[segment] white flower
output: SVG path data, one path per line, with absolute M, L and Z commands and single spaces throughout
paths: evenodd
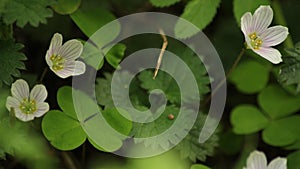
M 63 39 L 61 34 L 57 33 L 55 33 L 51 41 L 49 49 L 46 54 L 45 58 L 47 63 L 52 71 L 62 78 L 66 78 L 70 76 L 74 76 L 83 74 L 85 71 L 86 67 L 84 63 L 80 61 L 74 61 L 78 58 L 79 58 L 82 52 L 83 48 L 83 46 L 81 42 L 75 39 L 70 40 L 65 43 L 62 46 L 62 41 Z
M 17 118 L 23 121 L 29 121 L 34 119 L 34 117 L 40 117 L 49 111 L 49 107 L 48 103 L 44 102 L 47 97 L 47 91 L 44 85 L 35 85 L 31 92 L 29 94 L 29 87 L 26 81 L 22 79 L 18 80 L 12 84 L 11 91 L 12 97 L 8 96 L 6 103 L 6 108 L 10 111 L 12 110 Z
M 248 47 L 256 53 L 266 59 L 275 64 L 279 64 L 282 60 L 281 57 L 281 53 L 276 49 L 270 47 L 279 44 L 283 42 L 286 38 L 288 34 L 288 28 L 281 26 L 275 26 L 268 28 L 272 22 L 273 16 L 273 11 L 270 6 L 260 6 L 253 15 L 249 12 L 244 14 L 241 19 L 241 28 L 244 35 Z
M 286 158 L 282 158 L 278 157 L 272 161 L 271 161 L 269 165 L 267 165 L 267 160 L 265 155 L 263 152 L 255 151 L 251 153 L 247 160 L 247 167 L 242 168 L 245 169 L 287 169 L 287 162 Z

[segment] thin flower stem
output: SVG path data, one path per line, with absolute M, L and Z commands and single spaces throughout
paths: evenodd
M 225 78 L 218 84 L 214 91 L 213 90 L 211 94 L 206 101 L 205 100 L 204 105 L 205 105 L 210 101 L 212 97 L 219 89 L 223 84 L 224 86 L 224 84 L 229 77 L 233 71 L 237 66 L 245 52 L 245 48 L 242 48 L 242 49 L 239 54 L 235 60 L 233 64 L 229 70 L 226 74 Z
M 48 70 L 48 67 L 45 67 L 41 76 L 40 77 L 39 81 L 41 84 Z
M 77 167 L 76 166 L 73 160 L 72 159 L 72 158 L 69 154 L 68 152 L 62 151 L 61 154 L 64 161 L 68 169 L 80 169 Z
M 273 0 L 272 3 L 273 10 L 275 11 L 274 14 L 274 19 L 276 23 L 280 25 L 287 26 L 287 23 L 283 13 L 283 11 L 280 3 L 279 0 Z M 294 44 L 292 39 L 290 35 L 290 33 L 287 38 L 284 42 L 285 43 L 283 43 L 286 48 L 293 48 Z
M 156 68 L 154 74 L 153 79 L 155 79 L 157 75 L 161 64 L 162 58 L 166 48 L 167 48 L 168 42 L 164 32 L 162 29 L 159 29 L 159 32 L 161 36 L 163 39 L 163 44 L 158 58 Z

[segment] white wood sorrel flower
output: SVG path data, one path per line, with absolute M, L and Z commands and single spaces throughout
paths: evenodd
M 282 158 L 278 157 L 272 161 L 271 161 L 269 165 L 267 165 L 267 160 L 265 155 L 263 152 L 255 151 L 251 153 L 247 160 L 247 167 L 242 168 L 245 169 L 287 169 L 287 162 L 286 158 Z
M 247 46 L 256 53 L 274 64 L 278 64 L 282 61 L 281 54 L 278 50 L 271 47 L 279 44 L 283 42 L 287 38 L 288 32 L 288 28 L 281 26 L 277 26 L 269 27 L 272 21 L 273 17 L 273 11 L 270 6 L 260 6 L 253 15 L 249 12 L 244 14 L 241 19 L 241 28 L 244 35 Z
M 47 91 L 44 85 L 40 84 L 34 86 L 31 92 L 29 92 L 29 87 L 26 81 L 22 79 L 18 80 L 12 84 L 11 91 L 12 97 L 8 96 L 6 103 L 6 108 L 10 111 L 12 110 L 17 118 L 23 121 L 28 121 L 32 120 L 36 117 L 40 117 L 49 111 L 49 107 L 48 103 L 44 102 L 47 97 Z
M 80 61 L 76 61 L 77 58 L 79 58 L 82 52 L 83 48 L 83 46 L 81 42 L 75 39 L 70 40 L 63 44 L 62 43 L 62 39 L 63 41 L 62 35 L 58 33 L 55 33 L 50 43 L 50 45 L 49 49 L 46 54 L 45 58 L 47 63 L 52 71 L 57 75 L 62 78 L 66 78 L 72 76 L 80 75 L 84 73 L 86 69 L 86 67 L 84 63 Z

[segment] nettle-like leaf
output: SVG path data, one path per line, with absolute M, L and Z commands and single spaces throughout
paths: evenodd
M 204 0 L 191 0 L 186 6 L 183 13 L 180 17 L 187 20 L 188 21 L 198 27 L 198 29 L 203 30 L 213 19 L 217 12 L 217 9 L 221 1 L 219 0 L 208 0 L 210 1 Z M 194 27 L 188 26 L 187 27 L 188 24 L 183 20 L 178 20 L 178 21 L 175 26 L 175 33 L 176 37 L 181 38 L 187 38 L 192 36 L 198 32 Z
M 153 6 L 160 7 L 166 7 L 174 4 L 181 1 L 179 0 L 150 0 L 150 2 Z
M 233 109 L 231 116 L 231 123 L 233 126 L 233 131 L 237 134 L 251 134 L 262 130 L 262 135 L 264 142 L 270 145 L 284 147 L 290 149 L 296 149 L 300 147 L 300 135 L 299 131 L 296 126 L 300 121 L 300 116 L 293 114 L 300 110 L 300 105 L 298 104 L 300 101 L 300 96 L 295 96 L 288 93 L 279 86 L 272 84 L 262 90 L 262 91 L 258 96 L 258 104 L 260 105 L 260 109 L 255 107 L 254 105 L 240 105 Z
M 212 156 L 214 152 L 214 149 L 220 144 L 218 143 L 219 139 L 218 134 L 217 136 L 218 131 L 215 132 L 207 141 L 203 143 L 199 143 L 199 136 L 206 119 L 208 117 L 200 112 L 198 115 L 197 119 L 193 127 L 189 132 L 188 134 L 176 147 L 180 152 L 181 156 L 184 158 L 189 158 L 191 161 L 196 162 L 196 160 L 205 161 L 207 157 L 208 156 Z
M 176 104 L 181 104 L 181 94 L 178 86 L 176 81 L 167 73 L 160 71 L 155 79 L 153 79 L 153 71 L 147 70 L 149 71 L 142 71 L 138 77 L 141 82 L 141 87 L 145 89 L 149 92 L 155 89 L 159 89 L 163 91 L 167 98 L 169 102 Z M 210 91 L 208 85 L 210 82 L 205 66 L 201 62 L 200 58 L 195 55 L 191 50 L 184 49 L 181 53 L 177 55 L 183 60 L 192 72 L 198 86 L 198 91 L 200 95 L 200 99 L 202 99 L 202 96 L 206 94 Z M 174 68 L 171 73 L 178 74 L 182 74 L 180 79 L 183 83 L 188 81 L 185 74 L 183 74 L 179 68 L 182 67 L 181 62 L 176 62 L 179 60 L 174 60 L 172 64 Z M 167 62 L 163 62 L 162 65 L 166 64 L 170 64 Z
M 8 85 L 10 85 L 13 81 L 13 76 L 16 77 L 20 77 L 21 75 L 20 71 L 17 69 L 25 69 L 25 65 L 24 65 L 23 61 L 27 59 L 25 55 L 23 53 L 19 52 L 23 47 L 23 45 L 19 43 L 15 43 L 11 40 L 3 41 L 5 40 L 0 40 L 0 86 L 2 86 L 2 82 L 3 82 Z
M 239 26 L 240 24 L 242 15 L 243 15 L 247 12 L 252 12 L 252 13 L 261 5 L 270 5 L 270 0 L 234 0 L 233 5 L 234 11 L 234 15 Z
M 48 7 L 53 4 L 54 4 L 55 0 L 9 0 L 5 2 L 4 9 L 3 8 L 2 15 L 3 19 L 6 24 L 11 24 L 15 22 L 19 27 L 23 27 L 28 23 L 29 23 L 33 26 L 37 27 L 40 23 L 46 23 L 46 18 L 51 17 L 52 17 L 53 13 L 51 9 Z
M 280 68 L 279 74 L 278 78 L 279 82 L 285 86 L 295 86 L 295 92 L 296 94 L 300 93 L 300 43 L 297 43 L 294 49 L 286 49 L 287 53 L 291 56 L 287 57 L 283 57 L 283 63 L 284 63 Z

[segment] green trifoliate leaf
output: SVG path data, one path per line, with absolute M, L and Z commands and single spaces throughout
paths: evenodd
M 299 162 L 300 156 L 300 151 L 296 151 L 296 152 L 289 154 L 287 158 L 287 163 L 288 169 L 297 169 L 298 166 L 300 166 L 300 160 Z
M 46 23 L 46 18 L 51 17 L 52 17 L 53 13 L 51 9 L 48 7 L 53 4 L 54 4 L 55 1 L 51 0 L 9 0 L 5 2 L 4 10 L 0 12 L 2 12 L 3 19 L 6 24 L 11 24 L 15 22 L 19 27 L 23 27 L 28 23 L 29 23 L 33 26 L 37 27 L 40 23 Z
M 261 108 L 273 119 L 278 119 L 287 116 L 296 112 L 300 109 L 300 96 L 294 96 L 290 94 L 283 90 L 280 86 L 276 85 L 270 85 L 264 89 L 259 95 L 258 98 L 258 102 Z
M 234 0 L 233 4 L 234 8 L 234 15 L 238 24 L 240 26 L 241 18 L 246 12 L 251 12 L 253 14 L 254 11 L 261 5 L 269 5 L 270 3 L 270 1 L 268 0 Z
M 229 80 L 236 86 L 238 90 L 244 93 L 249 94 L 253 94 L 258 92 L 262 90 L 266 86 L 269 79 L 269 75 L 270 67 L 264 65 L 258 62 L 250 60 L 249 60 L 239 64 L 236 68 L 232 73 Z
M 6 85 L 10 85 L 14 80 L 13 81 L 13 76 L 16 77 L 20 77 L 21 75 L 20 71 L 17 69 L 25 69 L 25 65 L 24 65 L 23 61 L 27 59 L 25 55 L 23 53 L 19 52 L 23 47 L 23 45 L 18 43 L 14 43 L 11 39 L 6 41 L 0 40 L 0 87 L 3 81 Z
M 298 126 L 300 122 L 300 116 L 298 115 L 294 115 L 296 116 L 293 116 L 278 120 L 271 122 L 271 124 L 264 130 L 262 135 L 263 137 L 264 142 L 265 142 L 273 146 L 288 146 L 294 143 L 296 143 L 296 141 L 300 141 L 300 132 Z
M 183 13 L 180 17 L 186 20 L 195 25 L 198 29 L 203 30 L 207 25 L 211 23 L 213 19 L 217 12 L 217 9 L 221 1 L 219 0 L 191 0 L 186 6 Z M 198 32 L 194 27 L 188 26 L 186 25 L 188 25 L 185 21 L 181 20 L 179 20 L 176 25 L 175 28 L 175 33 L 176 37 L 181 38 L 187 38 L 192 36 Z
M 174 4 L 180 1 L 181 0 L 150 0 L 150 1 L 153 6 L 160 7 L 166 7 Z
M 263 113 L 254 106 L 250 105 L 242 105 L 235 107 L 231 113 L 231 117 L 230 119 L 231 123 L 233 126 L 233 131 L 238 134 L 249 134 L 257 132 L 263 129 L 267 126 L 269 121 L 268 121 L 267 117 L 265 117 Z

